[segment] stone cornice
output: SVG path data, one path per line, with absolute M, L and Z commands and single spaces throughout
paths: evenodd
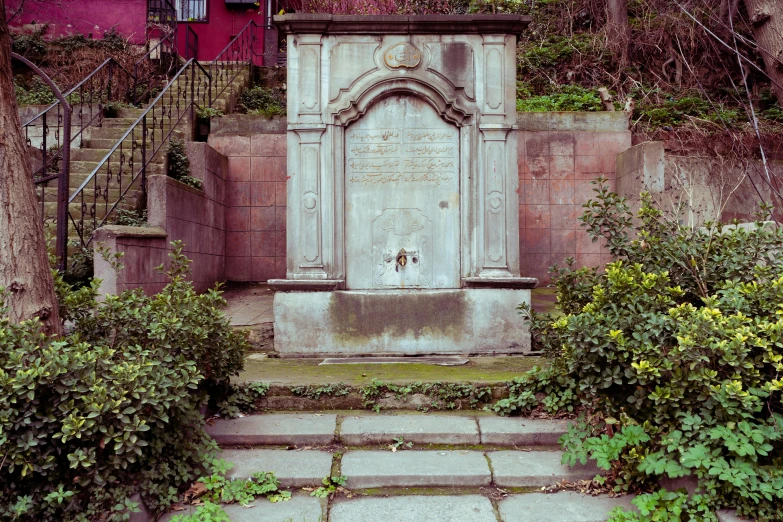
M 531 17 L 524 15 L 346 15 L 315 14 L 289 14 L 274 16 L 274 23 L 281 32 L 293 34 L 353 34 L 368 35 L 391 34 L 504 34 L 520 35 L 531 22 Z

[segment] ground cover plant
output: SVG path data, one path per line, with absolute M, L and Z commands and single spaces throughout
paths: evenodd
M 187 278 L 189 261 L 181 254 L 181 245 L 175 242 L 168 269 L 169 283 L 158 295 L 146 296 L 138 289 L 95 302 L 97 283 L 76 290 L 56 278 L 61 317 L 71 332 L 59 339 L 43 335 L 37 322 L 11 323 L 3 312 L 0 318 L 0 442 L 3 454 L 0 487 L 0 520 L 51 521 L 125 520 L 137 506 L 129 497 L 139 491 L 146 505 L 155 511 L 171 504 L 191 481 L 202 475 L 218 448 L 204 430 L 205 422 L 201 411 L 211 390 L 227 387 L 230 377 L 239 373 L 248 344 L 245 334 L 232 329 L 219 308 L 224 302 L 216 289 L 198 296 Z
M 644 196 L 637 217 L 632 216 L 624 200 L 599 183 L 596 198 L 588 203 L 582 221 L 594 238 L 606 241 L 617 260 L 600 273 L 592 268 L 562 268 L 554 272 L 558 295 L 558 313 L 531 317 L 534 338 L 551 360 L 549 368 L 536 370 L 512 384 L 510 397 L 495 404 L 495 411 L 506 414 L 543 407 L 553 412 L 567 410 L 581 413 L 563 440 L 566 463 L 585 462 L 589 457 L 608 472 L 607 483 L 617 491 L 643 492 L 635 501 L 641 514 L 615 513 L 612 520 L 714 520 L 713 509 L 737 506 L 739 513 L 766 521 L 783 520 L 783 264 L 778 258 L 783 250 L 783 229 L 760 221 L 750 228 L 711 223 L 692 229 L 669 219 Z M 677 478 L 692 474 L 699 481 L 697 494 L 663 491 L 656 485 L 662 477 Z

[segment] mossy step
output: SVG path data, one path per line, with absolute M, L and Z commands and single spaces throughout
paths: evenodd
M 71 151 L 71 161 L 88 161 L 86 162 L 102 161 L 109 153 L 112 149 L 97 148 L 88 147 Z M 115 150 L 111 157 L 111 161 L 119 161 L 120 157 L 124 155 L 126 162 L 130 157 L 131 147 L 122 146 L 124 148 Z M 154 157 L 150 158 L 151 150 L 148 150 L 145 158 L 153 163 L 164 163 L 164 158 L 162 154 L 158 154 Z M 142 158 L 141 149 L 137 148 L 133 155 L 136 167 L 140 166 L 139 163 Z
M 395 439 L 403 439 L 419 448 L 442 447 L 472 449 L 532 447 L 548 446 L 557 447 L 559 438 L 568 430 L 568 420 L 535 419 L 499 417 L 485 412 L 444 412 L 424 414 L 420 412 L 400 412 L 379 414 L 359 411 L 338 411 L 334 413 L 263 413 L 235 419 L 219 420 L 207 427 L 207 432 L 222 446 L 253 446 L 268 445 L 325 446 L 336 444 L 357 448 L 388 445 Z
M 439 366 L 428 364 L 375 364 L 319 365 L 324 359 L 285 359 L 271 358 L 263 354 L 250 354 L 246 360 L 245 368 L 237 382 L 261 382 L 270 384 L 270 391 L 258 401 L 258 407 L 276 410 L 301 411 L 317 409 L 337 410 L 342 409 L 435 410 L 460 409 L 478 409 L 508 395 L 508 381 L 525 373 L 535 365 L 545 365 L 543 358 L 526 356 L 471 357 L 466 365 L 458 366 Z

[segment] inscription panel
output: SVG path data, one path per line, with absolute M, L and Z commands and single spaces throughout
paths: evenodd
M 459 288 L 459 130 L 441 119 L 429 104 L 411 96 L 398 95 L 382 100 L 368 110 L 365 116 L 345 131 L 346 221 L 346 275 L 348 288 Z

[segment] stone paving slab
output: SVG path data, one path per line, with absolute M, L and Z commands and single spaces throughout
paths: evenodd
M 592 479 L 600 472 L 591 462 L 584 466 L 578 464 L 571 468 L 565 465 L 561 464 L 562 452 L 530 451 L 497 451 L 487 453 L 491 463 L 495 484 L 501 487 L 531 487 L 551 485 L 564 480 L 575 480 Z
M 465 495 L 463 496 L 397 496 L 385 498 L 377 497 L 370 497 L 336 500 L 331 508 L 329 522 L 498 522 L 491 503 L 487 498 L 477 495 Z
M 737 516 L 736 510 L 725 509 L 717 511 L 717 515 L 719 522 L 748 522 L 748 519 L 743 519 Z
M 632 496 L 618 497 L 614 498 L 606 496 L 594 497 L 573 492 L 559 492 L 552 494 L 534 493 L 513 495 L 499 502 L 500 517 L 503 522 L 602 522 L 606 521 L 611 510 L 618 506 L 629 508 L 633 507 L 631 503 Z
M 347 445 L 358 445 L 391 443 L 393 438 L 401 437 L 407 442 L 411 442 L 415 444 L 479 444 L 480 438 L 477 424 L 475 418 L 467 417 L 440 415 L 383 415 L 381 416 L 355 416 L 343 418 L 340 428 L 340 440 Z
M 568 421 L 498 417 L 481 417 L 478 419 L 481 435 L 481 444 L 508 446 L 557 445 L 559 437 L 568 431 Z
M 353 489 L 388 487 L 413 487 L 456 486 L 467 487 L 488 485 L 491 480 L 491 473 L 486 459 L 481 451 L 418 451 L 405 450 L 396 452 L 386 451 L 349 451 L 341 459 L 341 474 L 347 477 L 347 487 Z
M 261 414 L 227 420 L 218 420 L 212 425 L 207 427 L 207 433 L 211 436 L 221 445 L 293 445 L 297 446 L 314 445 L 328 445 L 333 442 L 336 426 L 336 414 Z
M 222 506 L 232 522 L 326 522 L 326 501 L 305 495 L 295 495 L 288 501 L 284 502 L 272 503 L 265 499 L 261 498 L 256 499 L 252 508 L 246 508 L 236 504 Z M 190 506 L 187 510 L 168 514 L 161 518 L 159 522 L 167 522 L 177 515 L 188 515 L 195 512 L 196 506 Z
M 330 474 L 332 462 L 332 454 L 324 451 L 306 450 L 298 451 L 252 449 L 248 450 L 223 450 L 219 457 L 235 464 L 227 474 L 229 478 L 248 478 L 257 472 L 274 472 L 282 487 L 295 487 L 320 486 L 322 479 Z

